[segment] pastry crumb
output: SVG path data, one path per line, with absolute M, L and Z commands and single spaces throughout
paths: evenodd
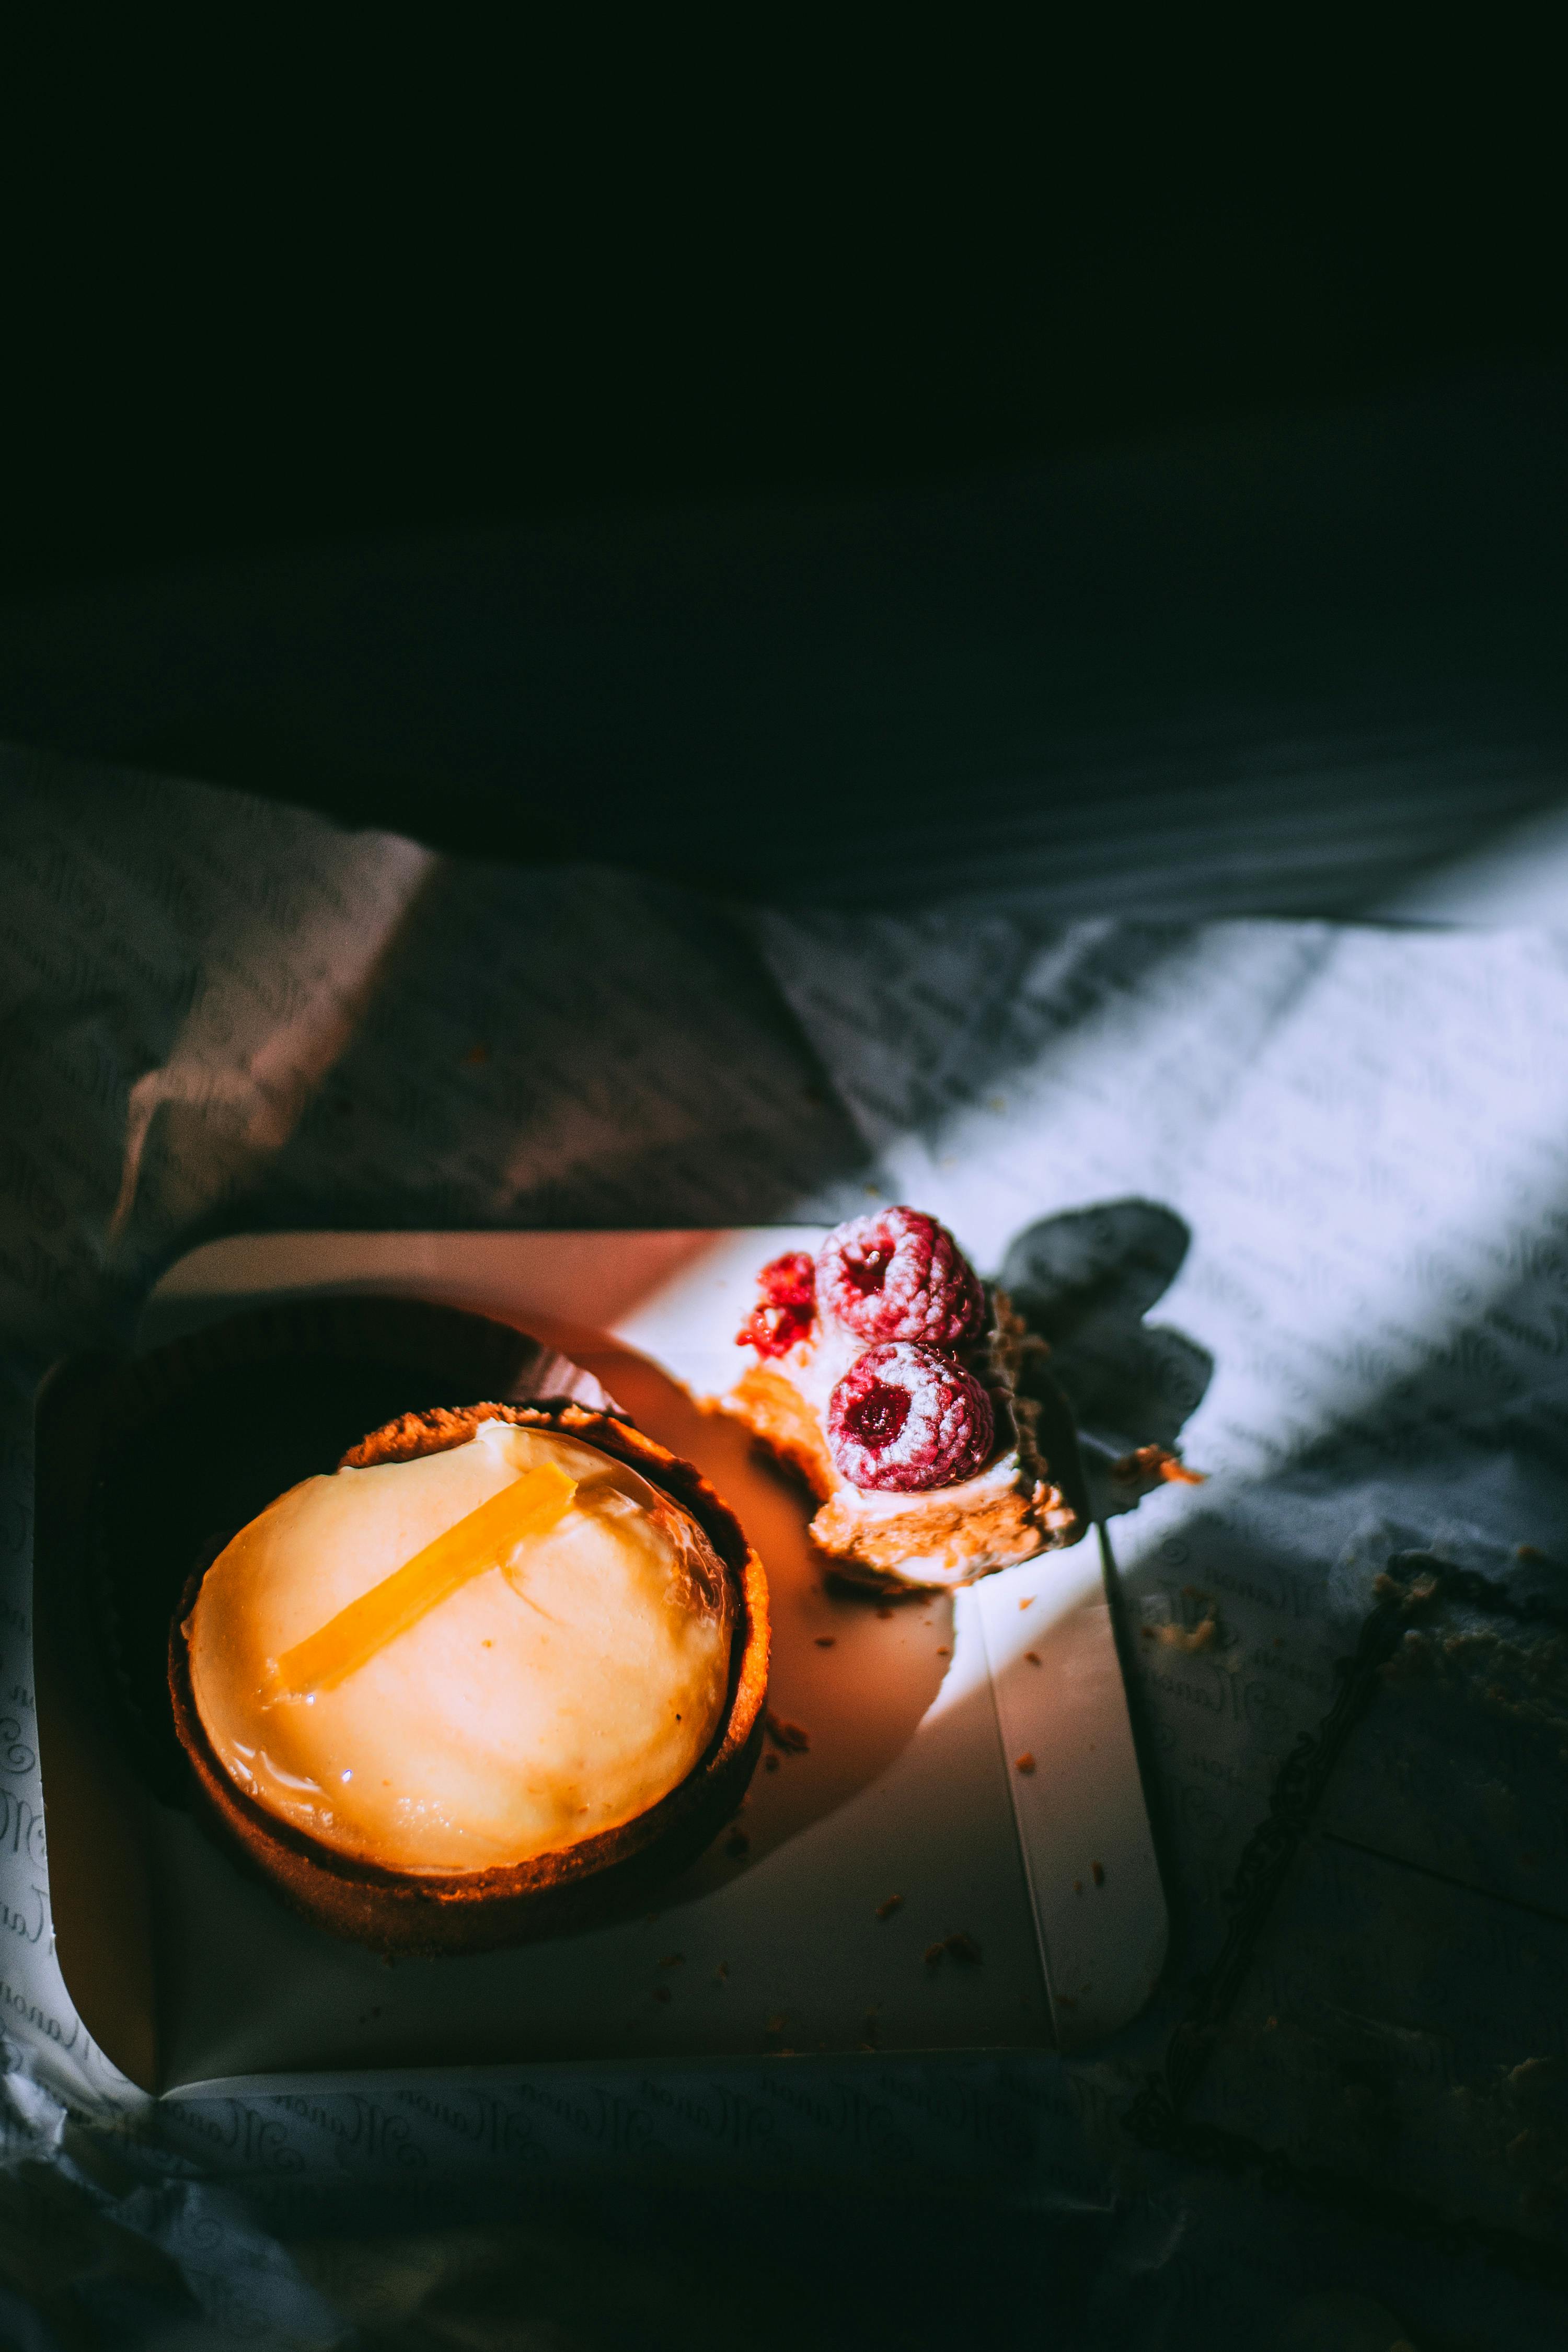
M 1104 1886 L 1106 1875 L 1103 1866 L 1098 1860 L 1091 1864 L 1091 1876 L 1096 1888 Z
M 1024 1750 L 1015 1759 L 1015 1768 L 1017 1772 L 1026 1776 L 1033 1775 L 1037 1768 L 1035 1756 L 1032 1751 Z
M 776 1748 L 784 1753 L 795 1755 L 809 1753 L 810 1736 L 805 1727 L 782 1717 L 770 1711 L 766 1716 L 765 1726 L 767 1734 Z
M 944 1645 L 940 1645 L 936 1648 L 935 1655 L 945 1658 L 951 1656 L 951 1651 L 949 1647 Z
M 1017 1605 L 1020 1612 L 1025 1610 L 1033 1604 L 1037 1596 L 1033 1594 L 1019 1599 Z
M 1037 1668 L 1043 1664 L 1039 1654 L 1031 1650 L 1026 1651 L 1024 1654 L 1027 1662 Z
M 774 1773 L 780 1769 L 780 1760 L 777 1754 L 769 1749 L 763 1759 L 763 1766 L 766 1772 Z
M 715 1981 L 722 1983 L 728 1980 L 729 1975 L 728 1964 L 721 1961 L 716 1967 L 714 1972 Z
M 879 1921 L 884 1921 L 892 1916 L 902 1905 L 905 1897 L 900 1894 L 894 1894 L 884 1899 L 876 1908 L 875 1916 Z
M 966 1966 L 977 1964 L 982 1960 L 982 1949 L 973 1937 L 963 1931 L 956 1931 L 929 1947 L 923 1956 L 927 1968 L 935 1969 L 944 1957 L 950 1957 Z
M 879 1606 L 877 1612 L 879 1619 L 885 1620 L 890 1620 L 895 1613 L 893 1609 L 890 1605 L 884 1603 Z
M 751 1840 L 748 1833 L 738 1826 L 732 1826 L 725 1843 L 725 1851 L 728 1855 L 738 1858 L 749 1852 Z
M 836 1646 L 836 1636 L 816 1636 L 815 1640 L 815 1645 L 823 1649 L 829 1649 Z
M 1205 1482 L 1207 1474 L 1191 1469 L 1171 1450 L 1155 1445 L 1148 1445 L 1135 1449 L 1111 1465 L 1110 1476 L 1119 1484 L 1140 1486 L 1147 1489 L 1162 1482 L 1193 1486 Z
M 1199 1652 L 1212 1645 L 1217 1633 L 1217 1620 L 1212 1612 L 1204 1618 L 1196 1626 L 1189 1628 L 1173 1624 L 1159 1625 L 1144 1629 L 1146 1634 L 1163 1646 L 1189 1654 Z

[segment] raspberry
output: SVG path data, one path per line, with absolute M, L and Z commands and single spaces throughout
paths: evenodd
M 834 1389 L 827 1408 L 829 1446 L 840 1473 L 859 1489 L 918 1492 L 956 1483 L 979 1472 L 993 1448 L 994 1429 L 992 1402 L 978 1381 L 952 1358 L 919 1342 L 889 1342 L 867 1350 Z
M 850 1220 L 830 1233 L 817 1258 L 818 1294 L 824 1306 L 855 1334 L 867 1341 L 919 1340 L 937 1348 L 955 1348 L 976 1334 L 984 1318 L 984 1299 L 977 1278 L 951 1234 L 931 1216 L 899 1205 Z
M 783 1355 L 809 1335 L 816 1321 L 816 1272 L 813 1259 L 807 1253 L 786 1253 L 765 1265 L 759 1276 L 759 1301 L 736 1338 L 736 1344 L 752 1346 L 763 1358 Z

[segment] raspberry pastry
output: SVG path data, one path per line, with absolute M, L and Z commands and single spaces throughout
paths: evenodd
M 876 1585 L 952 1587 L 1075 1539 L 1084 1529 L 1039 1452 L 1037 1405 L 1016 1390 L 1017 1369 L 1028 1340 L 1004 1292 L 981 1284 L 951 1234 L 931 1217 L 900 1205 L 854 1219 L 830 1232 L 816 1256 L 790 1252 L 762 1268 L 757 1305 L 736 1339 L 754 1359 L 721 1402 L 805 1476 L 820 1502 L 811 1535 L 844 1575 Z

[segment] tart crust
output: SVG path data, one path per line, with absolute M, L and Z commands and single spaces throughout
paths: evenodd
M 843 1480 L 833 1461 L 824 1431 L 822 1381 L 811 1370 L 820 1340 L 808 1341 L 782 1360 L 795 1365 L 799 1379 L 773 1362 L 758 1361 L 746 1370 L 720 1402 L 803 1479 L 821 1505 L 809 1528 L 812 1539 L 842 1578 L 878 1589 L 949 1589 L 1079 1539 L 1085 1523 L 1039 1450 L 1038 1404 L 1017 1391 L 1018 1371 L 1027 1351 L 1042 1351 L 1001 1289 L 986 1284 L 987 1324 L 978 1342 L 960 1356 L 992 1397 L 997 1444 L 978 1475 L 951 1486 L 907 1494 L 863 1492 Z
M 391 1954 L 434 1956 L 490 1949 L 593 1925 L 638 1902 L 706 1848 L 735 1811 L 754 1769 L 763 1738 L 769 1653 L 768 1593 L 763 1568 L 730 1509 L 695 1469 L 621 1420 L 571 1405 L 539 1408 L 489 1402 L 402 1416 L 363 1439 L 343 1458 L 341 1468 L 402 1461 L 461 1445 L 488 1419 L 558 1431 L 625 1463 L 689 1513 L 708 1537 L 731 1580 L 736 1602 L 728 1695 L 720 1727 L 696 1768 L 658 1802 L 616 1828 L 518 1864 L 468 1873 L 406 1874 L 339 1853 L 270 1813 L 229 1778 L 213 1748 L 195 1705 L 186 1629 L 208 1562 L 188 1580 L 170 1629 L 169 1685 L 175 1731 L 191 1768 L 203 1811 L 225 1839 L 295 1910 L 330 1932 Z

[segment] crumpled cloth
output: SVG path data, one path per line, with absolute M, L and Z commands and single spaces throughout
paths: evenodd
M 1225 1891 L 1285 1755 L 1318 1721 L 1391 1555 L 1425 1546 L 1519 1593 L 1549 1587 L 1568 1542 L 1568 943 L 1548 933 L 1457 934 L 1292 922 L 1055 922 L 1023 897 L 900 915 L 743 910 L 609 869 L 488 867 L 202 786 L 72 767 L 18 752 L 1 763 L 5 1123 L 0 1138 L 0 2028 L 5 2035 L 0 2340 L 36 2343 L 604 2342 L 669 2289 L 672 2200 L 696 2180 L 742 2219 L 778 2334 L 807 2318 L 766 2220 L 859 2197 L 908 2270 L 938 2209 L 969 2300 L 908 2305 L 889 2254 L 883 2306 L 917 2343 L 987 2310 L 995 2341 L 1024 2265 L 994 2217 L 1014 2216 L 1068 2342 L 1174 2345 L 1267 2326 L 1322 2281 L 1384 2299 L 1410 2335 L 1492 2322 L 1499 2289 L 1479 2266 L 1135 2147 L 1120 2126 L 1225 1933 Z M 125 1341 L 158 1272 L 199 1239 L 255 1228 L 716 1224 L 837 1218 L 889 1197 L 932 1209 L 1030 1308 L 1101 1470 L 1139 1444 L 1179 1446 L 1208 1483 L 1103 1498 L 1134 1639 L 1133 1682 L 1178 1937 L 1170 1977 L 1148 2015 L 1100 2055 L 775 2067 L 651 2080 L 536 2070 L 392 2113 L 367 2095 L 152 2104 L 120 2078 L 77 2019 L 52 1952 L 29 1651 L 31 1397 L 51 1361 Z M 1431 1643 L 1470 1727 L 1446 1803 L 1514 1834 L 1496 1790 L 1552 1762 L 1488 1696 L 1516 1685 L 1554 1724 L 1554 1661 L 1515 1626 L 1501 1661 L 1458 1621 Z M 1322 2070 L 1382 2034 L 1384 2119 L 1406 2095 L 1396 2052 L 1436 2049 L 1435 2028 L 1382 2016 L 1375 1985 L 1317 2019 L 1310 2068 L 1276 2070 L 1261 2125 L 1353 2164 L 1365 2148 L 1321 2113 Z M 1435 2188 L 1461 2212 L 1490 2133 L 1497 2053 L 1449 2042 L 1450 2092 L 1465 2109 Z M 1510 2344 L 1555 2341 L 1562 2315 L 1550 2291 L 1511 2281 Z M 719 2263 L 689 2277 L 676 2315 L 757 2305 Z M 879 2341 L 847 2305 L 816 2325 L 825 2341 Z M 592 2218 L 609 2179 L 623 2219 L 611 2246 Z M 1421 1948 L 1436 2017 L 1445 1955 Z M 1526 2008 L 1514 2067 L 1540 2057 Z

